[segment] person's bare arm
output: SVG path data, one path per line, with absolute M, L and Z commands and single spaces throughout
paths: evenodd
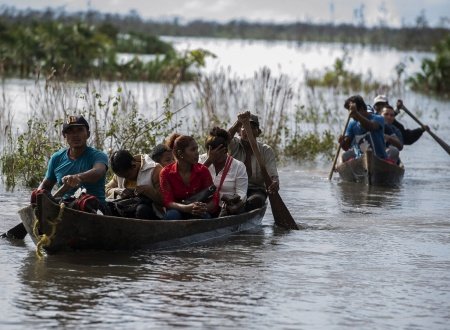
M 45 178 L 41 183 L 38 188 L 39 189 L 44 189 L 48 191 L 51 191 L 54 186 L 57 183 Z
M 93 183 L 99 180 L 106 172 L 107 168 L 105 164 L 101 163 L 95 163 L 92 169 L 88 170 L 88 171 L 72 175 L 63 176 L 62 180 L 63 184 L 65 184 L 73 188 L 78 187 L 81 183 L 85 182 L 89 183 Z
M 391 144 L 396 147 L 400 150 L 404 149 L 403 148 L 403 144 L 400 140 L 395 134 L 391 135 L 386 135 L 385 133 L 384 137 L 386 142 Z

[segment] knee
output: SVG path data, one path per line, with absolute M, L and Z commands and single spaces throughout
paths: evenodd
M 263 207 L 264 203 L 265 205 L 266 196 L 265 196 L 261 194 L 257 194 L 250 196 L 247 199 L 245 208 L 247 212 L 255 209 Z
M 143 204 L 139 204 L 136 208 L 136 210 L 135 217 L 141 219 L 156 219 L 156 217 L 150 205 Z
M 386 151 L 387 151 L 387 158 L 397 161 L 399 158 L 399 152 L 398 148 L 394 146 L 390 146 Z
M 182 215 L 180 211 L 173 209 L 168 209 L 166 212 L 165 217 L 164 215 L 164 220 L 177 220 L 182 219 Z
M 342 155 L 342 162 L 346 162 L 352 159 L 356 158 L 356 155 L 353 149 L 345 151 Z

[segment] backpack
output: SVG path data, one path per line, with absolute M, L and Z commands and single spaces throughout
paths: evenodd
M 142 203 L 146 203 L 146 200 L 138 196 L 128 198 L 120 199 L 108 202 L 107 205 L 111 215 L 115 216 L 131 218 L 135 218 L 137 206 Z
M 77 198 L 73 197 L 68 199 L 65 199 L 64 202 L 65 203 L 67 207 L 77 210 L 90 213 L 97 213 L 100 207 L 100 202 L 96 196 L 85 193 L 83 193 Z

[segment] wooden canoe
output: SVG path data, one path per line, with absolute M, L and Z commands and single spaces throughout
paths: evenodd
M 398 186 L 402 181 L 405 170 L 403 164 L 398 165 L 390 163 L 381 159 L 376 156 L 369 150 L 361 157 L 339 164 L 336 168 L 336 170 L 339 174 L 342 180 L 349 182 L 354 182 L 363 183 L 376 186 Z
M 36 207 L 31 205 L 19 210 L 19 214 L 26 229 L 37 246 L 42 236 L 36 236 L 33 229 L 37 220 L 40 233 L 50 237 L 50 242 L 42 247 L 49 253 L 55 253 L 59 251 L 92 249 L 111 250 L 147 249 L 151 250 L 172 249 L 220 238 L 238 232 L 251 229 L 260 225 L 267 206 L 242 214 L 210 219 L 172 220 L 143 220 L 88 213 L 68 208 L 64 208 L 60 216 L 60 206 L 45 195 L 38 195 Z

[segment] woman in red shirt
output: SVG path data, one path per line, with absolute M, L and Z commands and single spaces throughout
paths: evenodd
M 175 159 L 174 163 L 168 165 L 161 170 L 160 175 L 160 187 L 163 198 L 163 203 L 166 209 L 165 219 L 170 220 L 196 218 L 211 218 L 211 214 L 215 211 L 216 207 L 214 200 L 210 201 L 209 203 L 195 202 L 185 205 L 182 201 L 207 188 L 213 184 L 213 180 L 207 167 L 202 164 L 198 163 L 199 157 L 198 145 L 194 139 L 190 136 L 181 135 L 174 133 L 169 138 L 167 145 L 172 151 Z

